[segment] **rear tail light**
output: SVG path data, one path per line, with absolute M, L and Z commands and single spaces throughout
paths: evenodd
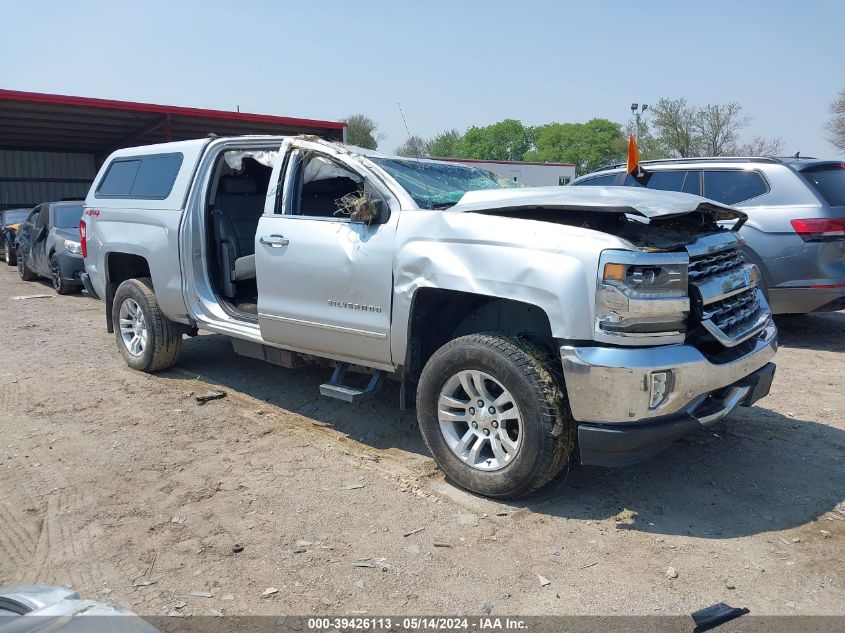
M 845 239 L 845 218 L 816 218 L 814 219 L 792 219 L 791 224 L 794 229 L 801 237 L 806 242 L 828 241 Z
M 86 230 L 86 224 L 84 220 L 80 220 L 79 229 L 80 237 L 81 253 L 83 258 L 87 258 L 87 253 Z

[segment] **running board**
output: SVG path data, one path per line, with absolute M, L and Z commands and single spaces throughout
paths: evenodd
M 376 394 L 381 386 L 384 374 L 384 371 L 380 370 L 375 371 L 364 389 L 342 384 L 350 364 L 343 362 L 337 362 L 330 382 L 320 385 L 320 391 L 321 395 L 351 403 L 359 402 Z

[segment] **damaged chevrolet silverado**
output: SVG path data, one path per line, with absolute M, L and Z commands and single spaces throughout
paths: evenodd
M 735 232 L 746 218 L 741 212 L 693 195 L 628 188 L 505 188 L 483 171 L 444 162 L 392 157 L 308 137 L 237 137 L 180 142 L 118 150 L 106 160 L 88 195 L 80 229 L 87 290 L 105 301 L 107 325 L 128 365 L 142 371 L 160 371 L 175 364 L 183 337 L 205 330 L 229 336 L 237 353 L 293 368 L 309 363 L 323 364 L 332 377 L 319 388 L 324 395 L 352 402 L 376 393 L 386 377 L 399 380 L 401 407 L 416 406 L 421 433 L 439 465 L 452 480 L 473 492 L 505 499 L 526 495 L 553 479 L 571 460 L 614 467 L 645 459 L 684 435 L 711 424 L 769 393 L 778 338 L 753 265 L 744 263 Z

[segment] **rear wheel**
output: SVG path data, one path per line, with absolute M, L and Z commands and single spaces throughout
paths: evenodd
M 52 284 L 57 293 L 61 295 L 69 294 L 78 291 L 78 285 L 74 283 L 65 281 L 62 276 L 61 267 L 57 256 L 55 254 L 50 257 L 50 267 Z
M 566 464 L 575 447 L 575 425 L 566 403 L 561 381 L 546 354 L 526 341 L 493 334 L 477 334 L 454 339 L 435 352 L 423 370 L 418 387 L 417 408 L 421 431 L 430 450 L 445 473 L 460 486 L 477 493 L 498 498 L 515 498 L 529 494 L 552 480 Z
M 9 239 L 4 239 L 4 259 L 8 266 L 15 266 L 17 262 L 16 253 L 13 245 Z
M 115 293 L 112 313 L 113 325 L 119 349 L 128 365 L 134 369 L 147 372 L 154 372 L 166 369 L 175 364 L 181 347 L 181 334 L 176 325 L 161 312 L 150 278 L 141 279 L 130 279 L 121 283 Z
M 27 266 L 25 256 L 19 247 L 16 253 L 16 260 L 17 268 L 20 278 L 25 281 L 33 281 L 37 279 L 37 274 L 30 270 Z

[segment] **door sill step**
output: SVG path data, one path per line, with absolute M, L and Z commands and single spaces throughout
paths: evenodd
M 366 387 L 362 388 L 354 387 L 343 384 L 344 380 L 349 364 L 344 362 L 337 362 L 330 382 L 319 385 L 321 395 L 332 398 L 351 403 L 355 403 L 374 396 L 380 389 L 385 371 L 377 370 L 371 377 Z

